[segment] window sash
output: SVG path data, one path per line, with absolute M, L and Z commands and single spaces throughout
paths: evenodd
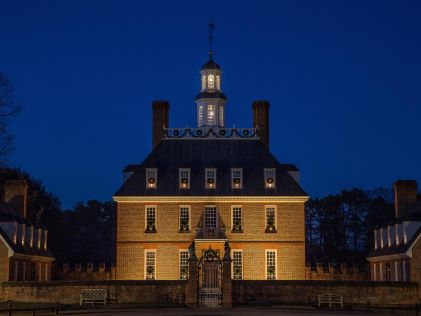
M 190 186 L 190 169 L 182 168 L 184 169 L 179 169 L 179 187 L 182 188 L 189 188 Z
M 147 250 L 145 254 L 145 279 L 155 279 L 156 277 L 156 251 L 154 250 Z
M 271 226 L 276 227 L 276 207 L 272 206 L 267 206 L 265 207 L 266 219 L 266 226 Z M 270 219 L 272 219 L 272 224 L 270 223 Z
M 232 230 L 235 231 L 241 231 L 242 229 L 242 207 L 240 206 L 233 206 L 232 209 Z
M 205 207 L 205 228 L 216 229 L 217 225 L 217 214 L 216 207 Z
M 212 189 L 216 188 L 216 169 L 205 169 L 205 186 L 206 188 L 210 188 Z
M 180 206 L 179 213 L 179 229 L 182 230 L 189 230 L 190 228 L 190 207 L 188 206 Z
M 276 279 L 276 251 L 274 250 L 267 250 L 266 253 L 266 273 L 267 279 L 271 280 Z
M 233 260 L 233 271 L 232 276 L 233 274 L 233 279 L 243 279 L 243 251 L 241 250 L 233 250 L 232 256 Z
M 189 273 L 189 261 L 188 263 L 189 258 L 189 254 L 188 250 L 180 250 L 179 255 L 179 278 L 184 280 L 187 279 L 188 279 Z
M 145 228 L 148 229 L 149 227 L 154 228 L 156 227 L 156 206 L 146 206 L 146 223 Z
M 268 169 L 264 169 L 264 173 L 265 187 L 268 188 L 275 188 L 276 184 L 276 169 L 270 168 L 272 169 L 266 168 Z M 269 179 L 273 179 L 271 183 Z
M 155 168 L 149 168 L 147 169 L 146 170 L 146 180 L 145 178 L 146 183 L 146 187 L 149 188 L 156 188 L 157 186 L 157 169 Z M 152 179 L 154 180 L 149 180 Z
M 231 169 L 231 176 L 232 188 L 237 188 L 235 189 L 242 188 L 242 169 L 238 168 L 235 168 Z

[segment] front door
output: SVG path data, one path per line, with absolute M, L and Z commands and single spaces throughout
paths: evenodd
M 199 263 L 199 271 L 200 275 L 199 282 L 199 302 L 201 306 L 210 307 L 220 307 L 222 300 L 222 286 L 221 273 L 222 265 L 217 252 L 213 249 L 209 249 L 204 251 Z

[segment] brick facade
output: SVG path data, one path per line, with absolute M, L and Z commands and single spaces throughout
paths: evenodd
M 188 249 L 196 234 L 195 227 L 201 224 L 203 211 L 206 205 L 213 205 L 217 207 L 219 226 L 226 226 L 226 236 L 230 243 L 231 249 L 241 249 L 243 253 L 243 265 L 244 273 L 243 278 L 247 280 L 265 280 L 265 249 L 273 249 L 277 251 L 277 279 L 305 279 L 305 273 L 304 202 L 268 203 L 258 202 L 237 203 L 193 203 L 189 204 L 191 210 L 190 215 L 190 232 L 179 232 L 179 207 L 187 203 L 129 203 L 119 202 L 117 206 L 117 279 L 144 279 L 144 254 L 146 249 L 156 249 L 156 279 L 165 280 L 174 280 L 179 279 L 179 251 Z M 145 208 L 148 204 L 156 206 L 156 233 L 145 233 Z M 196 239 L 196 253 L 200 259 L 202 251 L 211 247 L 223 253 L 224 240 L 203 241 Z M 243 233 L 232 232 L 231 207 L 241 205 L 242 209 Z M 265 205 L 276 206 L 276 233 L 266 233 Z

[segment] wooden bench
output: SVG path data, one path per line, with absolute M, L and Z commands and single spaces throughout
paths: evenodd
M 340 305 L 341 308 L 343 308 L 343 297 L 339 295 L 329 293 L 327 294 L 322 294 L 318 295 L 318 307 L 321 307 L 322 304 L 326 304 L 329 305 L 329 308 L 332 308 L 332 305 Z
M 83 289 L 80 294 L 80 305 L 85 304 L 83 303 L 89 304 L 89 303 L 93 305 L 96 303 L 101 303 L 105 305 L 106 305 L 108 297 L 108 290 L 106 289 Z

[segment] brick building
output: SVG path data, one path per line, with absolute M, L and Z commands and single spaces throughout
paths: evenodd
M 390 222 L 378 226 L 374 231 L 374 246 L 367 259 L 370 264 L 370 273 L 372 281 L 406 281 L 421 282 L 421 200 L 417 193 L 417 183 L 413 180 L 399 180 L 394 185 L 395 209 L 395 219 Z
M 54 256 L 48 248 L 47 241 L 48 237 L 47 232 L 44 228 L 30 223 L 27 218 L 27 194 L 28 186 L 25 180 L 7 180 L 4 185 L 4 199 L 0 203 L 0 281 L 48 281 L 51 277 L 51 265 L 54 260 Z
M 305 278 L 305 243 L 304 204 L 308 197 L 299 184 L 299 170 L 293 165 L 280 163 L 269 150 L 269 103 L 265 101 L 255 101 L 252 106 L 253 128 L 226 128 L 224 111 L 227 99 L 221 89 L 221 68 L 213 59 L 211 53 L 209 61 L 201 68 L 201 90 L 195 99 L 197 106 L 197 128 L 169 128 L 169 104 L 165 101 L 153 101 L 152 151 L 141 164 L 128 166 L 124 171 L 124 183 L 114 196 L 117 206 L 117 240 L 116 279 L 140 280 L 144 279 L 173 280 L 189 278 L 189 258 L 197 257 L 199 270 L 198 280 L 200 290 L 207 287 L 216 288 L 221 286 L 222 258 L 230 258 L 231 273 L 232 279 L 257 280 L 274 279 L 285 280 Z

